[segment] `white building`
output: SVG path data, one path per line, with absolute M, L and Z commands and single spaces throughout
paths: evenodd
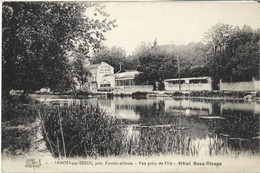
M 115 84 L 114 93 L 125 93 L 142 92 L 150 92 L 153 90 L 153 86 L 151 85 L 136 85 L 135 81 L 134 80 L 137 75 L 141 73 L 137 71 L 128 71 L 124 72 L 115 74 Z
M 166 91 L 200 91 L 204 90 L 211 91 L 212 89 L 212 82 L 211 77 L 194 77 L 192 78 L 183 78 L 177 79 L 179 78 L 172 79 L 168 79 L 164 80 L 165 88 Z
M 113 76 L 114 74 L 114 68 L 108 64 L 104 62 L 99 63 L 101 64 L 95 64 L 86 66 L 86 70 L 87 68 L 91 73 L 91 79 L 90 77 L 88 84 L 89 82 L 89 90 L 92 91 L 96 91 L 102 88 L 107 87 L 111 87 L 115 84 L 114 83 L 113 77 L 107 77 L 109 76 Z
M 95 64 L 86 66 L 86 67 L 91 73 L 91 78 L 90 78 L 88 83 L 88 87 L 90 91 L 112 91 L 116 93 L 130 93 L 139 91 L 148 92 L 152 91 L 153 87 L 152 85 L 136 85 L 134 80 L 135 78 L 140 72 L 136 71 L 128 71 L 114 74 L 114 68 L 108 64 L 104 62 L 99 63 L 101 64 Z
M 135 71 L 128 71 L 124 72 L 115 74 L 115 86 L 119 87 L 120 86 L 130 86 L 135 85 L 134 78 L 141 72 Z

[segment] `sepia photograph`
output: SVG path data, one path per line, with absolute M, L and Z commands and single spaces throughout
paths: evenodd
M 10 172 L 260 172 L 260 77 L 260 4 L 252 1 L 162 1 L 102 1 L 98 2 L 90 1 L 3 1 L 1 5 L 1 88 L 1 172 Z

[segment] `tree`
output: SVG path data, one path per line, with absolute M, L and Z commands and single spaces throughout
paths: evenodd
M 91 77 L 91 74 L 89 70 L 85 68 L 85 64 L 83 59 L 76 59 L 73 63 L 74 70 L 73 71 L 73 76 L 76 77 L 77 81 L 80 85 L 80 90 L 82 90 L 84 85 L 84 84 L 88 82 L 89 77 Z
M 95 53 L 94 54 L 92 58 L 92 63 L 94 64 L 98 63 L 105 62 L 114 67 L 114 72 L 118 72 L 120 71 L 120 67 L 121 65 L 121 70 L 124 69 L 125 69 L 127 60 L 126 58 L 126 54 L 125 50 L 120 47 L 115 47 L 115 46 L 110 49 L 106 47 L 105 47 L 101 49 Z
M 220 79 L 227 82 L 244 81 L 249 81 L 254 77 L 258 78 L 259 74 L 259 59 L 258 55 L 259 47 L 259 30 L 253 31 L 249 26 L 245 26 L 241 29 L 238 27 L 233 28 L 233 26 L 221 24 L 217 24 L 210 29 L 206 34 L 206 46 L 205 52 L 209 59 L 208 69 L 213 79 L 213 88 L 216 89 Z
M 3 94 L 7 94 L 12 89 L 22 90 L 26 93 L 37 90 L 44 87 L 54 88 L 68 82 L 72 82 L 70 78 L 71 69 L 69 64 L 68 55 L 70 51 L 80 46 L 84 48 L 87 55 L 91 49 L 95 49 L 100 46 L 100 42 L 105 39 L 103 33 L 110 30 L 115 26 L 114 21 L 108 20 L 108 14 L 104 12 L 104 5 L 95 3 L 61 2 L 4 2 L 3 4 L 2 55 L 2 65 L 3 87 L 2 85 Z M 86 10 L 93 9 L 94 17 L 86 16 Z
M 207 58 L 205 55 L 205 51 L 204 53 L 205 45 L 200 42 L 196 43 L 192 42 L 190 44 L 177 46 L 175 45 L 163 45 L 159 46 L 159 49 L 163 49 L 161 50 L 167 52 L 170 54 L 174 55 L 174 57 L 179 57 L 180 65 L 180 76 L 183 77 L 192 77 L 205 76 L 209 76 L 209 74 L 207 71 Z
M 176 59 L 174 59 L 172 55 L 167 53 L 168 52 L 163 51 L 156 46 L 153 46 L 153 47 L 145 51 L 139 55 L 139 59 L 140 63 L 137 69 L 137 70 L 141 72 L 136 78 L 135 81 L 140 84 L 148 82 L 150 84 L 154 84 L 154 86 L 156 82 L 159 82 L 159 86 L 163 86 L 163 80 L 169 78 L 177 77 L 177 66 Z M 159 87 L 160 90 L 163 90 L 163 87 Z
M 132 54 L 134 56 L 138 56 L 138 55 L 143 53 L 145 51 L 149 50 L 152 46 L 152 44 L 150 43 L 141 42 L 134 50 Z

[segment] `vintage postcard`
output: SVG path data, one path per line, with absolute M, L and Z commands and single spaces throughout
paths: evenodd
M 37 2 L 29 1 L 3 1 L 1 5 L 2 22 L 1 43 L 2 70 L 1 115 L 1 172 L 8 172 L 260 172 L 260 132 L 259 128 L 260 106 L 259 53 L 260 51 L 260 5 L 256 2 L 240 2 L 170 1 L 160 2 L 154 1 L 112 2 L 70 1 L 72 2 L 54 1 Z

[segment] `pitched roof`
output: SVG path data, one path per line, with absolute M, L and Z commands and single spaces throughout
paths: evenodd
M 189 79 L 190 80 L 194 80 L 198 79 L 199 80 L 206 79 L 210 79 L 210 77 L 191 77 L 189 78 L 180 78 L 181 79 L 179 80 L 184 80 Z M 179 78 L 175 78 L 171 79 L 166 79 L 163 81 L 178 81 L 179 79 Z
M 123 72 L 115 74 L 115 78 L 117 79 L 130 78 L 136 78 L 134 77 L 140 73 L 141 72 L 135 71 L 125 71 L 127 72 Z
M 86 66 L 87 69 L 90 69 L 99 67 L 101 64 L 100 62 L 99 64 L 95 64 L 89 65 Z
M 105 76 L 112 76 L 116 74 L 106 74 L 104 76 L 103 74 L 103 78 Z
M 101 65 L 107 65 L 114 69 L 115 68 L 110 65 L 104 62 L 101 62 L 101 63 L 89 65 L 86 66 L 87 69 L 90 69 L 97 68 Z

